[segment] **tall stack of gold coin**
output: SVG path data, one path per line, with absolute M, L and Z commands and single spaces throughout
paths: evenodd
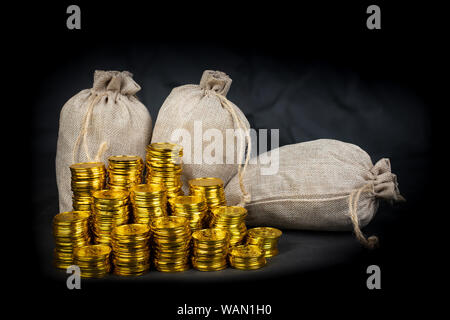
M 216 228 L 221 229 L 227 231 L 230 235 L 230 245 L 234 246 L 240 243 L 246 235 L 246 231 L 245 218 L 247 215 L 247 211 L 245 208 L 237 206 L 222 206 L 212 209 L 212 215 L 210 225 L 211 228 Z
M 111 266 L 110 259 L 111 247 L 104 245 L 86 245 L 88 246 L 79 247 L 74 250 L 74 264 L 80 267 L 81 277 L 88 278 L 99 278 L 104 276 L 111 271 Z
M 195 196 L 178 196 L 171 199 L 170 202 L 171 207 L 173 216 L 177 216 L 184 217 L 187 219 L 192 232 L 196 230 L 201 230 L 204 226 L 204 222 L 207 212 L 207 207 L 205 201 L 203 197 Z
M 211 218 L 211 210 L 217 207 L 226 205 L 226 201 L 224 189 L 224 185 L 223 181 L 219 178 L 209 177 L 200 178 L 192 179 L 188 181 L 191 195 L 202 196 L 205 200 L 209 210 L 206 219 L 209 222 Z
M 189 270 L 189 258 L 191 233 L 187 219 L 183 217 L 170 216 L 168 217 L 159 217 L 154 219 L 151 224 L 151 228 L 153 239 L 153 261 L 155 266 L 158 271 L 167 272 L 175 272 Z
M 129 217 L 129 208 L 128 203 L 129 197 L 129 193 L 125 191 L 105 190 L 101 190 L 93 193 L 93 207 L 91 227 L 93 234 L 95 244 L 101 244 L 110 245 L 111 239 L 111 233 L 114 227 L 128 223 Z
M 153 143 L 148 145 L 146 151 L 146 169 L 147 167 L 146 180 L 146 184 L 157 183 L 163 183 L 167 192 L 167 196 L 169 199 L 179 195 L 183 195 L 181 178 L 182 166 L 182 159 L 183 151 L 181 146 L 170 143 Z
M 223 230 L 209 228 L 211 229 L 204 229 L 195 231 L 192 235 L 193 244 L 192 245 L 192 256 L 191 260 L 194 268 L 201 271 L 216 271 L 224 269 L 227 267 L 227 257 L 229 246 L 229 236 L 227 232 Z
M 108 168 L 108 188 L 115 190 L 129 191 L 130 188 L 135 185 L 141 184 L 143 179 L 143 168 L 144 170 L 143 160 L 138 156 L 121 155 L 117 156 L 112 156 L 108 158 L 109 163 Z
M 73 194 L 72 198 L 73 202 L 73 209 L 77 211 L 91 211 L 92 197 L 92 192 L 99 190 L 104 189 L 106 178 L 106 172 L 104 164 L 101 162 L 85 162 L 83 163 L 78 163 L 70 165 L 71 175 L 71 187 Z
M 55 241 L 55 266 L 58 268 L 64 269 L 73 264 L 73 252 L 75 248 L 87 245 L 90 241 L 88 233 L 89 212 L 81 211 L 73 211 L 71 212 L 65 212 L 55 215 L 53 219 L 53 233 Z
M 134 223 L 143 224 L 150 224 L 151 220 L 157 217 L 163 216 L 167 216 L 167 195 L 166 190 L 163 184 L 140 184 L 131 188 L 130 198 L 133 206 L 133 211 Z
M 115 227 L 112 233 L 112 244 L 113 252 L 114 274 L 125 276 L 134 276 L 141 275 L 147 272 L 150 266 L 149 258 L 150 256 L 150 246 L 149 242 L 150 236 L 150 226 L 143 224 L 128 224 Z
M 278 246 L 277 248 L 278 241 L 282 234 L 282 232 L 278 229 L 270 227 L 259 227 L 255 228 L 248 229 L 247 235 L 247 239 L 246 243 L 249 245 L 255 245 L 259 246 L 262 250 L 266 258 L 272 257 L 278 254 Z
M 262 267 L 266 264 L 266 259 L 263 252 L 259 246 L 249 245 L 240 245 L 231 249 L 229 257 L 230 265 L 234 268 L 244 270 L 251 270 L 258 269 Z

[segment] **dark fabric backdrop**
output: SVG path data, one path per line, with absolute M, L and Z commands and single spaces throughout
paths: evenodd
M 408 294 L 410 272 L 406 272 L 401 262 L 415 260 L 421 267 L 429 247 L 417 240 L 413 246 L 405 246 L 410 234 L 420 227 L 426 229 L 423 219 L 430 194 L 433 138 L 432 126 L 435 116 L 433 73 L 437 66 L 436 43 L 441 39 L 427 28 L 409 22 L 420 19 L 432 22 L 429 8 L 382 3 L 382 30 L 370 31 L 365 28 L 365 8 L 372 3 L 296 5 L 280 3 L 276 6 L 263 3 L 252 5 L 231 3 L 188 10 L 193 4 L 162 4 L 146 7 L 137 4 L 109 2 L 98 6 L 81 0 L 82 16 L 82 30 L 70 31 L 65 28 L 65 2 L 53 5 L 35 5 L 31 7 L 33 27 L 27 28 L 28 41 L 16 55 L 26 55 L 28 73 L 21 76 L 32 84 L 22 94 L 29 108 L 29 135 L 31 161 L 28 165 L 31 182 L 30 234 L 37 248 L 29 253 L 38 261 L 42 226 L 37 222 L 43 213 L 57 210 L 57 194 L 54 164 L 60 108 L 69 98 L 81 90 L 92 86 L 93 70 L 129 70 L 143 90 L 137 95 L 148 108 L 154 121 L 163 102 L 174 86 L 199 82 L 203 69 L 223 70 L 234 80 L 227 97 L 242 109 L 253 128 L 280 128 L 280 146 L 321 138 L 337 139 L 356 144 L 368 152 L 374 163 L 384 156 L 391 159 L 392 169 L 398 176 L 400 190 L 409 202 L 398 208 L 392 209 L 384 205 L 368 228 L 370 232 L 375 230 L 389 246 L 375 253 L 364 253 L 340 267 L 333 265 L 306 277 L 299 275 L 284 280 L 284 285 L 269 281 L 251 286 L 260 293 L 245 301 L 273 301 L 264 295 L 265 290 L 287 288 L 289 283 L 322 294 L 333 290 L 336 300 L 347 288 L 354 300 L 369 298 L 382 303 L 393 303 L 389 298 L 401 293 Z M 388 297 L 374 294 L 369 297 L 366 289 L 358 282 L 366 274 L 359 268 L 370 263 L 385 264 Z M 53 296 L 64 290 L 64 284 L 53 283 L 38 273 L 35 280 L 54 289 Z M 296 298 L 307 294 L 299 292 L 279 304 L 280 308 L 295 309 Z M 237 287 L 241 298 L 249 288 L 230 283 L 229 294 Z M 102 288 L 114 290 L 116 285 L 105 283 Z M 20 39 L 15 38 L 10 46 L 18 47 Z M 204 301 L 216 301 L 203 293 Z M 147 290 L 143 285 L 132 290 Z M 271 292 L 268 296 L 276 297 L 278 293 Z

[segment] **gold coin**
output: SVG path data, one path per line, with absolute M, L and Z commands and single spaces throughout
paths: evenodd
M 75 169 L 73 170 L 80 169 L 97 169 L 104 168 L 104 163 L 102 162 L 83 162 L 81 163 L 77 163 L 70 165 L 70 169 Z
M 127 224 L 125 225 L 118 226 L 114 229 L 114 233 L 118 235 L 129 236 L 143 234 L 148 233 L 150 230 L 149 226 L 142 224 Z
M 158 184 L 154 183 L 152 184 L 142 184 L 136 185 L 130 190 L 133 192 L 138 195 L 139 194 L 144 194 L 144 195 L 148 193 L 158 193 L 165 192 L 166 190 L 163 184 Z
M 182 147 L 179 145 L 172 143 L 163 142 L 161 143 L 153 143 L 148 146 L 148 150 L 154 150 L 154 151 L 166 153 L 169 152 L 173 153 L 178 152 L 182 152 Z
M 259 227 L 255 228 L 252 228 L 248 230 L 248 235 L 253 237 L 270 238 L 279 238 L 282 234 L 281 230 L 271 227 Z
M 208 228 L 210 229 L 204 229 L 195 231 L 192 235 L 192 238 L 199 241 L 222 241 L 227 239 L 228 235 L 229 234 L 225 231 L 220 229 Z
M 61 224 L 70 224 L 81 220 L 85 220 L 89 218 L 89 213 L 84 211 L 72 211 L 68 212 L 63 212 L 58 214 L 54 216 L 54 223 Z
M 93 197 L 96 199 L 115 200 L 121 200 L 127 198 L 129 194 L 125 191 L 107 190 L 98 190 L 100 191 L 96 191 L 93 193 Z
M 143 160 L 139 156 L 131 155 L 118 155 L 116 156 L 110 156 L 108 159 L 108 161 L 117 162 L 134 162 Z
M 159 217 L 153 220 L 152 227 L 153 227 L 157 229 L 173 229 L 182 227 L 186 225 L 187 223 L 187 219 L 183 217 L 170 216 L 168 217 Z
M 229 218 L 238 217 L 245 217 L 247 213 L 247 211 L 245 208 L 237 206 L 222 206 L 212 209 L 213 214 L 222 217 L 231 217 Z
M 205 177 L 201 178 L 197 178 L 189 180 L 188 182 L 190 186 L 209 187 L 215 187 L 219 186 L 223 187 L 223 182 L 220 178 L 210 177 Z
M 87 245 L 89 246 L 85 246 L 78 248 L 75 249 L 74 252 L 75 255 L 80 258 L 90 258 L 101 257 L 109 255 L 111 253 L 111 249 L 109 246 L 101 245 Z
M 254 258 L 262 256 L 263 254 L 262 250 L 257 246 L 253 245 L 247 245 L 249 246 L 243 245 L 238 245 L 240 246 L 233 247 L 230 252 L 231 256 L 243 258 Z

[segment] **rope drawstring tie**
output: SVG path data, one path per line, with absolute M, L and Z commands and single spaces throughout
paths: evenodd
M 245 172 L 247 168 L 249 161 L 251 153 L 251 146 L 252 148 L 250 132 L 248 128 L 246 128 L 245 124 L 242 119 L 238 116 L 234 107 L 230 101 L 224 96 L 212 90 L 205 89 L 205 95 L 211 93 L 218 98 L 222 105 L 230 114 L 236 127 L 239 129 L 240 137 L 241 142 L 239 146 L 239 158 L 245 151 L 245 146 L 247 142 L 247 151 L 245 157 L 244 166 L 239 160 L 238 172 L 238 176 L 240 188 L 242 194 L 240 203 L 237 204 L 237 206 L 245 207 L 246 204 L 250 203 L 251 199 L 251 194 L 247 190 L 244 183 Z
M 364 191 L 373 189 L 373 183 L 368 183 L 362 187 L 351 192 L 348 198 L 349 214 L 352 222 L 355 235 L 358 241 L 364 246 L 369 249 L 375 249 L 379 245 L 379 240 L 377 236 L 371 236 L 367 238 L 365 236 L 362 232 L 359 225 L 359 219 L 357 214 L 358 208 L 358 203 L 362 192 Z
M 95 106 L 103 97 L 107 95 L 107 92 L 101 93 L 101 94 L 97 93 L 91 95 L 91 101 L 87 109 L 85 116 L 84 116 L 82 125 L 75 144 L 72 153 L 72 163 L 76 163 L 76 156 L 79 150 L 81 142 L 82 143 L 83 149 L 86 157 L 89 162 L 94 161 L 99 162 L 104 153 L 108 148 L 107 142 L 105 140 L 100 144 L 96 154 L 93 161 L 89 153 L 87 142 L 87 136 L 88 128 L 92 118 L 93 112 Z

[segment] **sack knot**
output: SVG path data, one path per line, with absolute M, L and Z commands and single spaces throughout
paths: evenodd
M 205 70 L 200 81 L 200 88 L 206 90 L 210 90 L 225 97 L 227 94 L 231 86 L 232 80 L 226 73 L 219 71 Z

